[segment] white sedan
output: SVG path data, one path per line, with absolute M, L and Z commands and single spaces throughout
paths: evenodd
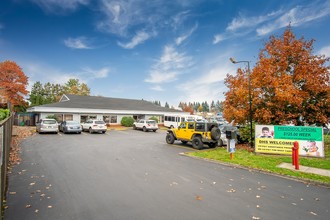
M 157 129 L 158 131 L 158 125 L 156 121 L 154 120 L 150 120 L 142 119 L 137 122 L 134 122 L 133 127 L 134 130 L 139 129 L 144 131 L 145 132 L 152 130 L 152 131 L 156 132 Z

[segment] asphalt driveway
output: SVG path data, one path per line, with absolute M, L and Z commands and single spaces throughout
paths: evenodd
M 230 167 L 207 161 L 195 159 L 179 155 L 180 152 L 188 151 L 194 149 L 180 144 L 174 145 L 167 145 L 165 141 L 165 131 L 149 132 L 128 130 L 124 131 L 111 131 L 104 134 L 51 134 L 35 135 L 22 142 L 22 162 L 14 168 L 9 176 L 9 186 L 7 198 L 8 207 L 5 212 L 5 219 L 57 219 L 81 219 L 85 220 L 108 219 L 161 219 L 269 219 L 328 219 L 330 206 L 330 193 L 328 189 L 253 171 Z

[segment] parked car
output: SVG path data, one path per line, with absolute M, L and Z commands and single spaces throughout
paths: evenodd
M 59 130 L 57 121 L 54 119 L 40 119 L 38 123 L 36 125 L 36 131 L 39 133 L 55 133 L 57 134 Z
M 89 133 L 93 133 L 98 132 L 105 133 L 107 131 L 107 127 L 105 122 L 101 120 L 88 120 L 84 123 L 81 123 L 82 132 L 83 131 L 89 131 Z
M 221 136 L 218 142 L 218 146 L 219 146 L 227 145 L 228 139 L 226 137 L 226 131 L 235 131 L 236 133 L 236 138 L 235 140 L 236 144 L 245 143 L 248 141 L 242 139 L 240 135 L 239 130 L 237 126 L 227 125 L 222 125 L 219 127 L 221 132 Z
M 155 120 L 151 120 L 141 119 L 137 122 L 134 122 L 133 125 L 133 129 L 135 130 L 139 129 L 144 131 L 145 132 L 152 130 L 152 131 L 156 132 L 158 129 L 158 125 L 156 121 Z
M 79 122 L 75 121 L 67 120 L 69 121 L 64 121 L 60 123 L 59 127 L 59 131 L 63 132 L 64 133 L 76 133 L 80 134 L 82 130 L 81 125 Z

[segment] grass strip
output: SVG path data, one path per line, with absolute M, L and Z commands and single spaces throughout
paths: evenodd
M 235 164 L 249 168 L 251 168 L 269 172 L 293 177 L 328 184 L 330 185 L 330 177 L 314 174 L 306 173 L 298 171 L 281 168 L 276 167 L 283 162 L 288 163 L 292 162 L 291 156 L 275 155 L 260 154 L 256 154 L 245 149 L 237 149 L 232 160 L 230 159 L 230 155 L 225 148 L 217 148 L 212 150 L 196 151 L 187 153 L 187 155 L 190 155 L 202 158 L 206 158 L 231 164 Z M 330 160 L 329 156 L 330 148 L 330 139 L 328 135 L 325 139 L 325 158 L 315 158 L 299 157 L 299 165 L 305 166 L 324 169 L 330 170 Z

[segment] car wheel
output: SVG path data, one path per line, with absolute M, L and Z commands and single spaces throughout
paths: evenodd
M 166 136 L 166 140 L 167 144 L 173 144 L 174 142 L 174 137 L 172 133 L 168 133 Z
M 143 127 L 143 131 L 146 132 L 147 132 L 147 131 L 146 127 Z
M 91 128 L 89 128 L 89 133 L 92 134 L 93 132 Z
M 209 148 L 215 148 L 217 145 L 216 141 L 215 143 L 210 143 L 208 144 Z
M 107 131 L 102 131 L 103 134 L 107 133 L 105 132 Z
M 192 145 L 193 147 L 194 148 L 199 150 L 203 148 L 203 143 L 201 139 L 201 138 L 198 137 L 194 137 L 192 141 Z
M 136 130 L 137 129 L 135 124 L 134 126 L 133 124 L 133 130 Z
M 187 144 L 187 141 L 182 141 L 184 140 L 180 141 L 184 144 Z
M 222 147 L 223 146 L 223 142 L 222 139 L 219 139 L 218 142 L 218 146 Z
M 153 130 L 153 132 L 156 132 L 156 130 Z
M 213 127 L 211 130 L 211 138 L 216 141 L 220 139 L 221 133 L 219 128 L 217 127 Z
M 172 125 L 171 124 L 170 129 L 173 129 L 175 127 Z

